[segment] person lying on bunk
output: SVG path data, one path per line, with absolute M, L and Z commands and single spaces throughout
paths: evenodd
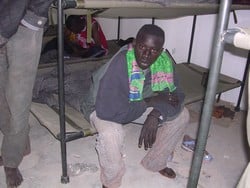
M 138 143 L 138 148 L 144 147 L 148 152 L 141 162 L 142 166 L 148 170 L 159 173 L 164 176 L 170 178 L 175 178 L 176 174 L 172 168 L 168 167 L 168 162 L 170 161 L 177 143 L 182 138 L 186 126 L 189 120 L 189 112 L 184 106 L 184 94 L 178 84 L 178 79 L 171 60 L 164 51 L 163 47 L 165 39 L 164 32 L 159 26 L 148 24 L 141 27 L 134 41 L 131 43 L 121 48 L 111 60 L 98 69 L 92 76 L 92 85 L 89 91 L 89 94 L 82 106 L 82 110 L 86 119 L 90 121 L 91 125 L 95 127 L 98 133 L 96 147 L 100 166 L 101 180 L 103 187 L 116 188 L 120 186 L 125 172 L 125 165 L 123 157 L 124 135 L 123 125 L 134 121 L 141 117 L 145 117 L 145 121 L 143 121 Z
M 99 23 L 98 23 L 96 19 L 92 18 L 91 21 L 91 28 L 92 30 L 91 35 L 90 42 L 87 41 L 87 37 L 88 29 L 87 25 L 86 16 L 74 15 L 72 15 L 68 16 L 65 23 L 64 34 L 64 51 L 65 55 L 66 55 L 85 58 L 92 57 L 101 57 L 108 54 L 108 47 L 106 38 Z M 46 44 L 42 52 L 42 55 L 46 54 L 47 52 L 52 50 L 56 50 L 58 45 L 57 43 L 58 37 L 54 38 Z
M 87 25 L 86 16 L 72 15 L 67 18 L 66 23 L 66 31 L 67 29 L 71 31 L 70 35 L 66 35 L 66 42 L 73 50 L 73 54 L 78 55 L 82 57 L 100 57 L 107 54 L 108 52 L 108 47 L 106 38 L 99 23 L 98 23 L 96 19 L 92 18 L 91 19 L 92 29 L 91 40 L 89 43 L 87 40 L 87 29 L 88 29 Z

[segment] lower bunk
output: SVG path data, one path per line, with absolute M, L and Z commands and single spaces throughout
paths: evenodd
M 102 65 L 106 63 L 113 55 L 111 52 L 107 57 L 97 58 L 90 58 L 86 59 L 78 58 L 69 58 L 64 60 L 64 87 L 65 91 L 64 96 L 65 101 L 64 118 L 64 122 L 61 121 L 62 114 L 58 106 L 58 86 L 57 61 L 45 64 L 40 64 L 39 67 L 33 93 L 33 101 L 31 107 L 31 115 L 36 118 L 41 125 L 48 129 L 51 134 L 58 140 L 61 142 L 62 172 L 61 182 L 67 182 L 67 161 L 66 142 L 89 136 L 95 135 L 97 132 L 84 117 L 83 113 L 81 113 L 81 101 L 84 97 L 88 89 L 88 84 L 91 80 L 91 74 Z M 181 86 L 186 96 L 185 100 L 185 104 L 187 104 L 205 99 L 206 86 L 209 70 L 207 69 L 191 63 L 176 63 L 173 58 L 174 65 L 179 77 Z M 218 94 L 241 86 L 241 81 L 229 77 L 221 74 L 219 78 L 218 85 L 216 92 Z M 119 50 L 120 47 L 116 41 L 109 41 L 113 47 L 114 53 Z
M 119 50 L 120 46 L 116 40 L 108 41 L 110 48 L 110 52 L 108 56 L 97 58 L 89 58 L 85 59 L 81 58 L 73 58 L 65 59 L 64 64 L 64 76 L 65 98 L 65 115 L 66 135 L 73 133 L 78 135 L 78 137 L 83 137 L 95 134 L 96 130 L 84 119 L 84 116 L 81 111 L 81 103 L 88 90 L 89 84 L 91 81 L 91 74 L 102 65 L 104 64 Z M 56 61 L 51 63 L 41 64 L 40 63 L 33 92 L 33 102 L 31 108 L 31 112 L 38 120 L 45 127 L 58 139 L 60 139 L 60 131 L 58 99 L 58 81 Z M 185 94 L 185 104 L 188 104 L 199 101 L 204 99 L 206 91 L 206 87 L 209 71 L 208 69 L 192 63 L 176 63 L 170 53 L 169 55 L 173 61 L 175 69 L 179 77 L 180 84 Z M 222 74 L 220 74 L 216 93 L 220 94 L 224 92 L 241 86 L 241 81 Z

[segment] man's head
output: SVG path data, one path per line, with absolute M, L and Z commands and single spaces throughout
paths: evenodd
M 143 26 L 142 26 L 138 33 L 137 33 L 135 41 L 134 40 L 135 55 L 138 66 L 142 69 L 146 69 L 150 67 L 150 65 L 152 65 L 162 52 L 165 39 L 164 32 L 161 28 L 155 25 L 151 24 L 147 24 Z
M 76 34 L 81 32 L 85 27 L 86 26 L 86 22 L 84 17 L 79 15 L 69 15 L 71 16 L 67 17 L 65 24 L 67 28 L 71 31 Z

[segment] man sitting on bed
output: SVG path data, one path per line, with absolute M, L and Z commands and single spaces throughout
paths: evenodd
M 65 55 L 80 57 L 84 58 L 93 57 L 100 57 L 106 55 L 108 52 L 108 47 L 106 38 L 99 23 L 98 23 L 96 19 L 92 18 L 91 21 L 91 28 L 92 30 L 91 35 L 90 42 L 87 41 L 87 25 L 86 16 L 74 15 L 70 15 L 66 20 L 65 24 L 66 26 L 64 30 L 64 47 Z M 55 49 L 53 50 L 57 49 L 57 38 L 54 38 L 46 44 L 42 52 L 42 55 L 49 51 Z
M 178 84 L 177 77 L 171 60 L 163 50 L 164 38 L 164 31 L 156 25 L 149 24 L 143 26 L 139 31 L 134 41 L 128 45 L 121 48 L 112 59 L 95 72 L 92 78 L 93 82 L 88 97 L 81 107 L 85 116 L 96 129 L 98 133 L 96 146 L 101 172 L 101 180 L 103 187 L 116 188 L 120 186 L 125 172 L 124 153 L 123 149 L 124 145 L 124 134 L 123 125 L 136 121 L 140 118 L 145 117 L 143 121 L 138 143 L 140 149 L 144 144 L 144 149 L 148 151 L 141 163 L 146 169 L 154 172 L 158 172 L 165 177 L 172 178 L 176 177 L 174 170 L 168 167 L 167 163 L 171 158 L 177 143 L 182 137 L 186 126 L 189 120 L 189 112 L 184 106 L 184 95 Z

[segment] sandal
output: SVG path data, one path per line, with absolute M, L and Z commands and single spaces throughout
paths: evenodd
M 195 148 L 195 144 L 196 140 L 192 138 L 188 135 L 184 135 L 183 140 L 181 147 L 185 150 L 190 152 L 194 152 Z
M 159 171 L 160 174 L 168 178 L 174 179 L 176 176 L 176 174 L 172 168 L 169 168 L 167 167 Z

